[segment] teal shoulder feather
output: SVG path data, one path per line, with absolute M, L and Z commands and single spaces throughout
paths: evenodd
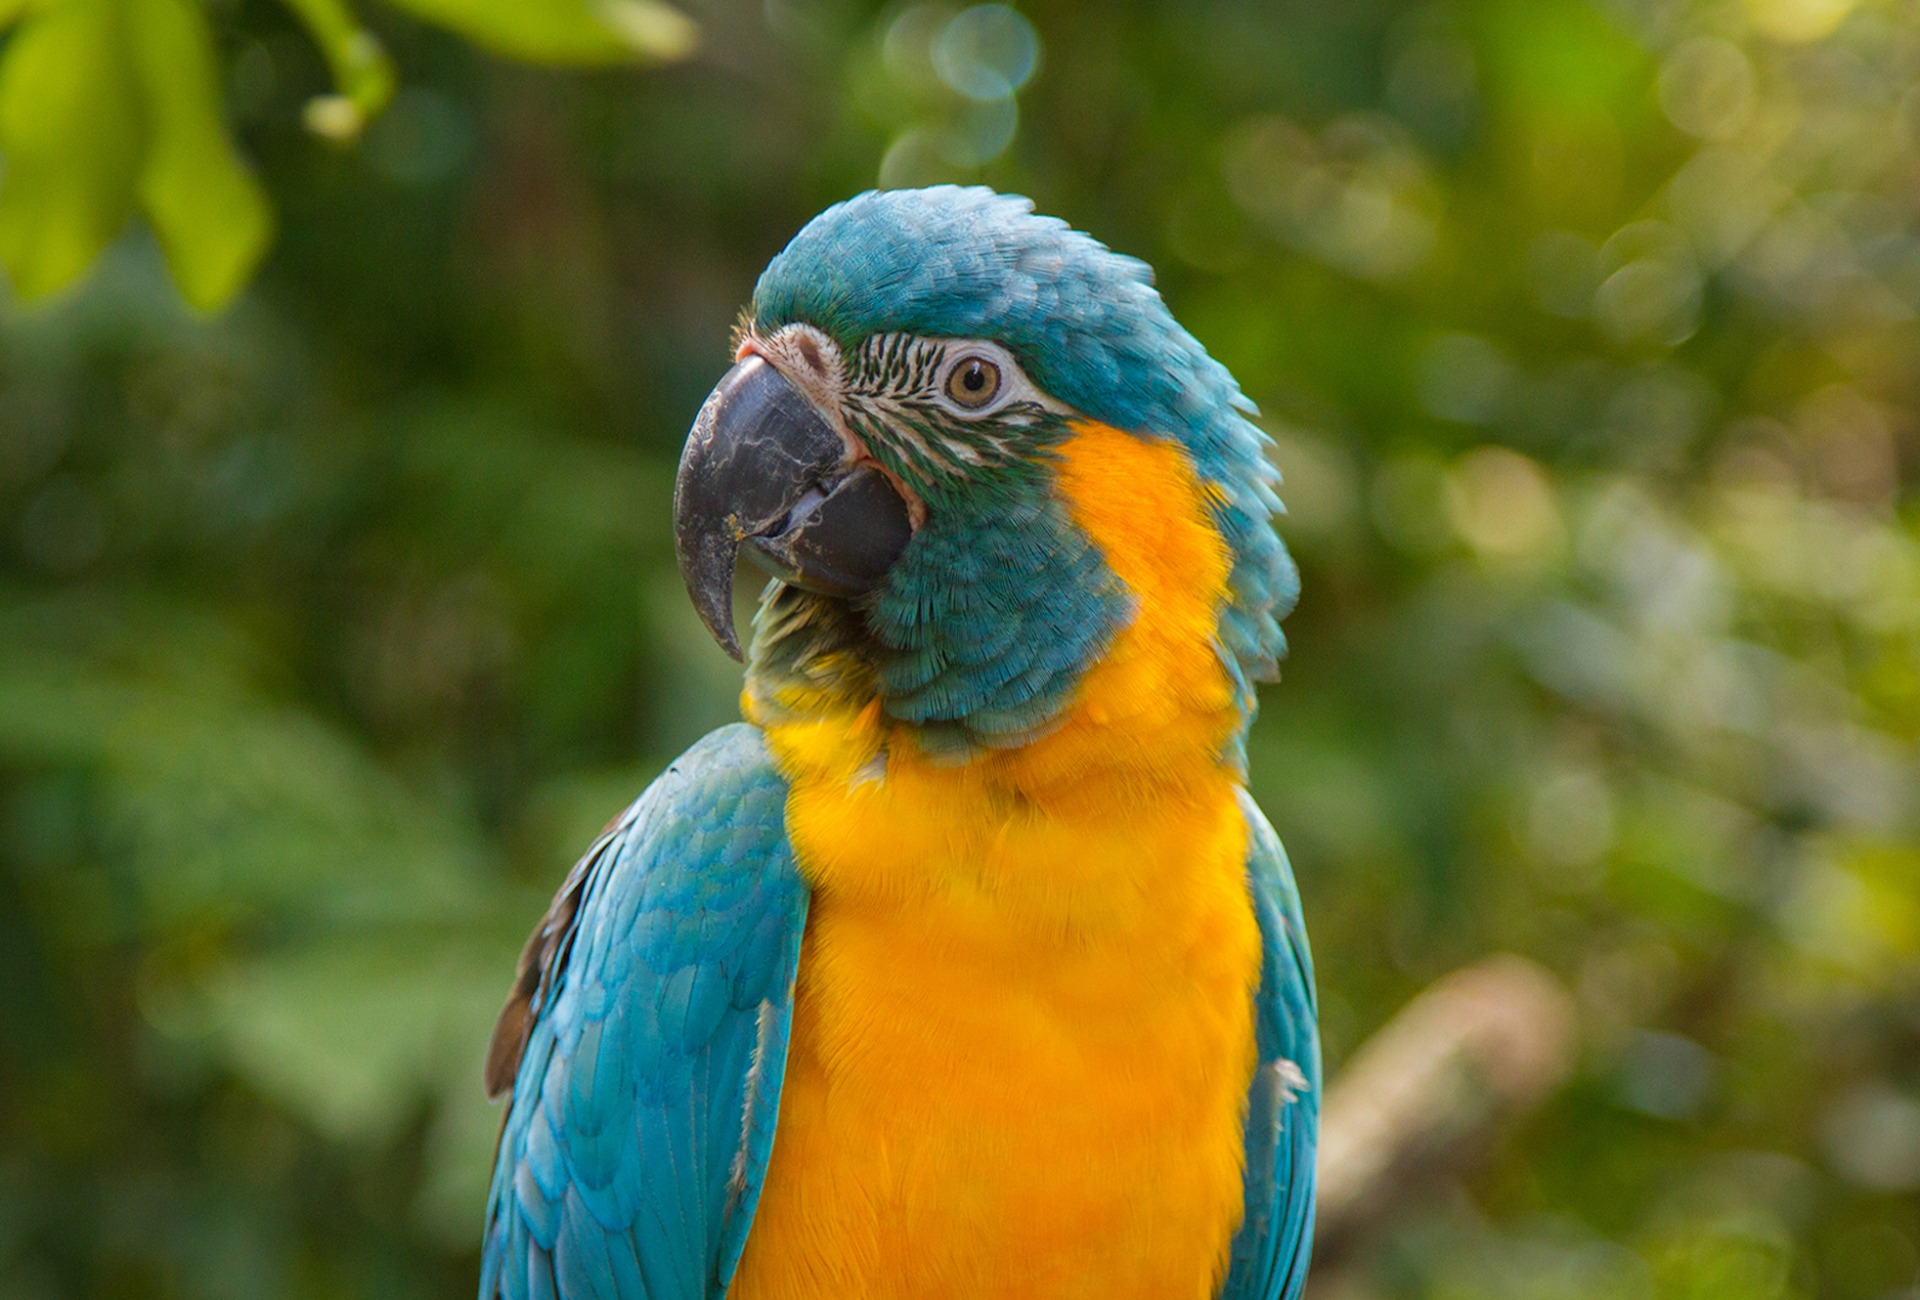
M 727 1288 L 745 1243 L 771 1148 L 791 1023 L 792 993 L 808 899 L 784 829 L 784 789 L 757 730 L 738 724 L 707 736 L 676 761 L 606 833 L 575 869 L 531 943 L 490 1064 L 490 1082 L 513 1085 L 490 1194 L 480 1293 L 484 1300 L 597 1300 L 646 1295 L 651 1300 L 718 1300 Z

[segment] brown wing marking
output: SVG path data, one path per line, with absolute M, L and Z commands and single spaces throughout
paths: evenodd
M 485 1094 L 493 1101 L 511 1091 L 530 1035 L 536 1007 L 544 1008 L 557 976 L 564 967 L 572 942 L 579 907 L 596 870 L 619 833 L 626 827 L 630 814 L 624 813 L 608 825 L 589 852 L 572 868 L 542 919 L 534 929 L 520 955 L 515 979 L 489 1041 L 484 1070 Z

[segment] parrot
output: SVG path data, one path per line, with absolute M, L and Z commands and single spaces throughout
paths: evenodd
M 692 603 L 716 641 L 745 667 L 741 716 L 674 760 L 575 865 L 527 943 L 485 1059 L 488 1094 L 509 1096 L 485 1210 L 482 1300 L 977 1300 L 1000 1297 L 1291 1300 L 1303 1291 L 1311 1243 L 1321 1074 L 1312 967 L 1296 884 L 1279 839 L 1246 788 L 1246 740 L 1259 682 L 1276 679 L 1299 574 L 1272 521 L 1281 509 L 1267 438 L 1234 378 L 1170 313 L 1147 266 L 1015 197 L 978 186 L 866 191 L 818 214 L 765 266 L 734 336 L 732 365 L 696 414 L 674 479 L 673 546 Z M 740 561 L 766 575 L 743 655 L 731 605 Z

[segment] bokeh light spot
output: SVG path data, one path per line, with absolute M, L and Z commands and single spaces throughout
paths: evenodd
M 1821 1133 L 1827 1156 L 1837 1170 L 1851 1182 L 1879 1191 L 1910 1191 L 1920 1187 L 1920 1101 L 1883 1084 L 1865 1084 L 1843 1094 L 1832 1105 L 1822 1120 Z
M 1675 126 L 1692 135 L 1709 140 L 1724 140 L 1736 134 L 1748 119 L 1755 99 L 1754 69 L 1743 52 L 1729 41 L 1713 37 L 1701 37 L 1682 43 L 1664 61 L 1658 79 L 1659 100 L 1665 114 Z
M 1800 43 L 1818 40 L 1832 33 L 1855 8 L 1856 0 L 1748 0 L 1748 10 L 1756 26 L 1766 34 L 1782 41 Z
M 1460 536 L 1483 555 L 1512 559 L 1541 556 L 1560 536 L 1561 524 L 1551 484 L 1539 462 L 1508 448 L 1489 446 L 1468 453 L 1448 478 L 1446 500 L 1449 517 Z
M 983 101 L 1005 100 L 1015 94 L 1033 74 L 1039 57 L 1039 40 L 1030 22 L 1016 11 L 1004 5 L 990 4 L 966 9 L 946 24 L 931 44 L 931 61 L 941 80 L 954 90 L 970 98 Z
M 1621 1071 L 1620 1098 L 1629 1108 L 1661 1119 L 1680 1120 L 1695 1116 L 1707 1102 L 1717 1075 L 1717 1063 L 1711 1053 L 1689 1038 L 1667 1032 L 1641 1031 L 1634 1033 Z
M 446 96 L 424 87 L 404 89 L 368 130 L 364 148 L 370 164 L 393 181 L 410 186 L 427 186 L 451 177 L 468 161 L 473 149 L 473 131 L 462 109 Z

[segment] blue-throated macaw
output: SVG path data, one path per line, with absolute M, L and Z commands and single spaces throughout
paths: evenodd
M 736 340 L 735 362 L 696 418 L 675 484 L 676 541 L 683 577 L 708 628 L 738 658 L 729 597 L 738 552 L 771 573 L 746 661 L 745 718 L 690 748 L 611 826 L 570 875 L 527 948 L 487 1061 L 490 1092 L 512 1091 L 489 1201 L 481 1296 L 695 1300 L 1297 1297 L 1308 1261 L 1320 1082 L 1312 976 L 1295 886 L 1279 842 L 1244 787 L 1242 744 L 1259 680 L 1273 677 L 1297 574 L 1271 523 L 1274 476 L 1238 385 L 1164 307 L 1147 268 L 1009 196 L 944 187 L 861 194 L 814 219 L 765 270 Z

